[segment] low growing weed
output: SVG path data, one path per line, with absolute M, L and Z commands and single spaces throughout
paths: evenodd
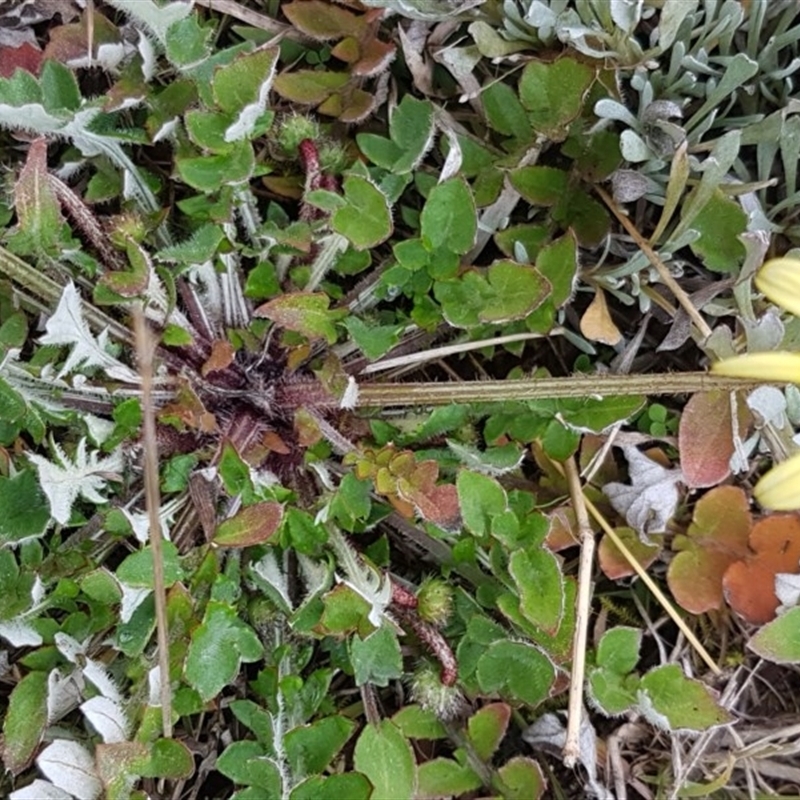
M 798 660 L 772 641 L 794 623 L 792 589 L 800 552 L 796 515 L 754 515 L 747 481 L 766 453 L 792 448 L 799 395 L 703 372 L 708 360 L 794 345 L 796 324 L 762 302 L 751 283 L 769 251 L 796 246 L 797 102 L 791 95 L 800 25 L 788 2 L 490 2 L 479 4 L 297 0 L 288 4 L 100 0 L 50 17 L 33 2 L 13 20 L 19 39 L 0 46 L 0 120 L 9 178 L 3 199 L 0 310 L 0 633 L 7 686 L 3 727 L 4 788 L 10 797 L 138 798 L 159 795 L 254 798 L 545 797 L 547 790 L 611 798 L 611 786 L 669 786 L 659 797 L 722 788 L 735 768 L 696 767 L 704 747 L 733 748 L 726 727 L 747 709 L 719 693 L 725 647 L 696 636 L 714 626 L 765 625 L 736 643 L 778 663 Z M 668 737 L 690 766 L 665 756 L 641 769 L 606 768 L 597 747 L 646 730 Z

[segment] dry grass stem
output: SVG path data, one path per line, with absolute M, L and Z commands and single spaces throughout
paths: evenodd
M 563 462 L 563 470 L 566 475 L 572 505 L 577 521 L 580 546 L 580 554 L 576 608 L 576 623 L 573 641 L 573 654 L 569 693 L 568 714 L 566 737 L 563 753 L 564 763 L 569 768 L 573 768 L 578 762 L 580 755 L 580 730 L 583 711 L 583 698 L 585 671 L 586 648 L 592 591 L 592 575 L 595 551 L 595 539 L 590 523 L 577 465 L 572 457 Z
M 626 560 L 645 584 L 663 608 L 687 639 L 698 654 L 715 675 L 721 675 L 722 671 L 660 589 L 628 549 L 596 506 L 584 495 L 584 501 L 589 512 L 609 537 Z
M 160 504 L 159 471 L 155 413 L 152 396 L 153 372 L 153 343 L 146 326 L 143 310 L 137 304 L 133 311 L 137 356 L 142 388 L 141 400 L 143 421 L 144 477 L 145 499 L 149 525 L 149 537 L 153 561 L 153 574 L 162 719 L 163 737 L 172 738 L 171 689 L 169 671 L 169 641 L 163 561 L 162 532 L 159 515 Z

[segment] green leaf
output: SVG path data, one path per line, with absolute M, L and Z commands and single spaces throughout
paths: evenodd
M 186 131 L 191 141 L 200 148 L 223 154 L 232 151 L 236 145 L 225 139 L 225 132 L 233 123 L 234 119 L 233 115 L 216 111 L 211 111 L 204 109 L 190 109 L 184 116 Z
M 278 294 L 281 288 L 276 269 L 273 263 L 262 261 L 248 272 L 245 285 L 244 292 L 246 297 L 256 300 L 260 300 L 272 297 Z
M 325 633 L 335 635 L 346 634 L 369 625 L 368 630 L 372 630 L 372 626 L 366 621 L 371 608 L 367 600 L 348 586 L 340 583 L 323 597 L 324 609 L 319 625 L 320 630 Z
M 522 318 L 535 309 L 549 295 L 551 287 L 535 268 L 507 260 L 493 262 L 487 270 L 487 277 L 489 292 L 484 304 L 478 315 L 481 322 L 504 322 Z
M 198 457 L 192 453 L 174 456 L 163 465 L 161 489 L 164 493 L 174 493 L 182 491 L 187 488 L 189 476 L 198 461 Z
M 346 319 L 344 324 L 355 342 L 369 360 L 373 361 L 379 358 L 396 345 L 405 326 L 397 325 L 369 326 L 358 318 L 350 316 Z
M 153 589 L 153 554 L 151 546 L 147 546 L 140 551 L 127 556 L 116 570 L 117 579 L 128 586 Z M 184 578 L 184 572 L 180 564 L 178 551 L 175 545 L 169 541 L 162 544 L 164 580 L 167 587 Z
M 619 626 L 609 630 L 604 634 L 599 643 L 596 657 L 597 665 L 607 669 L 619 675 L 625 675 L 633 671 L 639 659 L 639 652 L 642 633 L 640 629 L 623 626 Z
M 252 492 L 253 488 L 250 473 L 250 469 L 230 442 L 226 441 L 223 446 L 222 453 L 219 460 L 218 469 L 226 492 L 231 496 Z
M 271 83 L 279 53 L 278 47 L 265 47 L 250 53 L 241 54 L 231 63 L 221 67 L 215 72 L 212 85 L 213 94 L 217 104 L 223 111 L 232 114 L 239 114 L 248 106 L 254 104 L 262 105 L 266 103 L 266 93 Z
M 490 265 L 483 274 L 474 270 L 465 273 L 457 279 L 437 282 L 434 288 L 434 295 L 441 304 L 444 316 L 451 325 L 459 327 L 473 327 L 485 323 L 500 323 L 524 318 L 544 302 L 550 292 L 550 285 L 534 267 L 503 259 Z
M 511 707 L 504 703 L 489 703 L 479 710 L 468 720 L 468 728 L 469 738 L 479 758 L 487 763 L 491 761 L 506 733 L 511 715 Z
M 595 70 L 586 64 L 565 56 L 552 63 L 533 61 L 526 65 L 520 80 L 519 91 L 522 104 L 528 111 L 532 126 L 536 132 L 558 142 L 565 138 L 568 125 L 581 113 L 583 102 L 595 77 Z
M 3 725 L 4 742 L 3 747 L 3 759 L 5 768 L 14 775 L 18 774 L 30 764 L 42 738 L 47 722 L 48 673 L 39 671 L 30 673 L 21 679 L 11 691 Z
M 572 228 L 580 244 L 586 247 L 598 245 L 608 233 L 609 227 L 609 218 L 604 206 L 590 195 L 585 185 L 575 183 L 561 199 L 552 213 L 552 218 L 565 230 Z
M 525 550 L 518 550 L 511 554 L 508 568 L 520 595 L 520 609 L 527 619 L 551 635 L 556 633 L 563 617 L 564 609 L 564 583 L 560 565 L 555 556 L 542 547 Z
M 310 339 L 325 338 L 329 344 L 333 344 L 337 338 L 334 320 L 341 316 L 343 312 L 329 311 L 330 297 L 324 293 L 295 292 L 277 297 L 258 307 L 254 312 L 256 316 L 266 317 L 278 325 L 292 331 L 303 334 Z
M 268 759 L 261 745 L 252 741 L 239 741 L 229 744 L 216 761 L 216 769 L 235 783 L 255 787 L 263 792 L 263 796 L 270 797 L 280 797 L 282 786 L 281 777 L 277 767 L 272 760 Z
M 460 796 L 481 788 L 483 783 L 480 777 L 471 769 L 449 758 L 439 757 L 421 763 L 418 769 L 418 798 L 434 798 Z
M 498 770 L 498 776 L 502 782 L 503 792 L 503 797 L 509 800 L 538 800 L 544 796 L 547 788 L 547 781 L 539 764 L 531 758 L 521 756 L 517 756 L 511 759 Z
M 732 719 L 729 713 L 717 703 L 706 686 L 699 681 L 687 678 L 677 664 L 667 664 L 654 669 L 643 676 L 640 683 L 641 689 L 646 695 L 648 703 L 640 695 L 639 706 L 644 716 L 652 722 L 666 730 L 686 729 L 696 731 L 704 730 L 714 726 L 729 723 Z
M 197 690 L 203 700 L 207 701 L 214 697 L 238 675 L 241 662 L 254 662 L 263 655 L 263 646 L 255 632 L 237 617 L 235 609 L 226 604 L 211 600 L 208 605 L 203 622 L 193 633 L 186 660 L 185 675 L 190 685 Z
M 392 717 L 392 721 L 400 730 L 403 735 L 409 738 L 434 740 L 447 737 L 447 731 L 433 710 L 425 709 L 418 705 L 412 704 L 403 707 Z
M 194 762 L 193 757 L 187 746 L 182 742 L 171 739 L 160 738 L 152 744 L 149 761 L 142 769 L 140 773 L 142 777 L 151 778 L 161 778 L 173 780 L 185 779 L 191 776 L 194 771 Z
M 129 621 L 118 625 L 116 629 L 115 645 L 122 652 L 131 658 L 142 654 L 150 639 L 155 628 L 155 611 L 154 596 L 152 592 L 135 610 Z
M 338 490 L 331 503 L 331 511 L 341 523 L 349 530 L 359 521 L 364 521 L 368 519 L 372 508 L 371 491 L 371 482 L 366 480 L 360 480 L 351 472 L 347 472 L 341 481 Z
M 43 535 L 47 529 L 50 521 L 50 515 L 47 501 L 39 486 L 35 473 L 31 470 L 23 470 L 10 478 L 0 476 L 0 507 L 3 511 L 0 515 L 0 544 L 5 545 L 18 543 L 26 539 Z
M 534 707 L 547 698 L 555 678 L 555 670 L 549 659 L 534 647 L 518 642 L 502 640 L 492 643 L 478 659 L 476 677 L 483 692 L 498 693 L 510 700 L 523 702 Z
M 8 315 L 0 326 L 0 347 L 5 347 L 10 348 L 17 347 L 21 347 L 25 344 L 28 333 L 28 326 L 27 319 L 24 313 L 20 311 L 15 311 Z M 0 418 L 5 418 L 1 408 L 0 410 Z
M 461 178 L 453 178 L 435 186 L 431 191 L 427 199 L 420 218 L 422 241 L 428 250 L 446 249 L 464 255 L 474 244 L 477 228 L 476 210 L 472 194 L 465 180 Z
M 564 171 L 553 167 L 533 166 L 527 166 L 513 170 L 510 174 L 511 185 L 533 206 L 551 206 L 556 204 L 567 192 L 569 181 L 569 175 Z
M 361 686 L 368 682 L 380 687 L 388 686 L 390 681 L 401 677 L 403 673 L 401 652 L 396 632 L 385 624 L 363 640 L 358 636 L 352 637 L 349 642 L 350 659 L 354 669 L 356 685 Z
M 690 226 L 700 233 L 700 237 L 689 244 L 692 251 L 700 257 L 707 268 L 719 272 L 738 272 L 745 257 L 745 247 L 738 237 L 747 230 L 747 215 L 739 203 L 726 197 L 720 190 L 716 190 L 707 203 L 694 219 Z
M 637 675 L 622 675 L 603 667 L 589 669 L 587 676 L 587 688 L 593 705 L 607 716 L 619 716 L 629 711 L 635 704 L 637 700 L 637 692 L 640 682 Z
M 403 155 L 402 149 L 394 142 L 388 138 L 370 133 L 361 133 L 356 136 L 357 143 L 364 156 L 376 165 L 390 171 Z
M 374 247 L 388 238 L 393 230 L 392 218 L 387 198 L 370 180 L 359 175 L 349 174 L 344 177 L 343 187 L 346 205 L 334 211 L 331 217 L 331 228 L 347 238 L 356 249 L 361 250 Z
M 288 800 L 341 800 L 345 798 L 349 800 L 369 800 L 374 797 L 372 787 L 366 777 L 358 773 L 341 773 L 324 777 L 317 775 L 313 776 L 299 784 L 292 790 Z
M 165 41 L 166 56 L 171 63 L 179 68 L 193 66 L 198 62 L 205 60 L 209 54 L 209 40 L 212 34 L 212 28 L 202 28 L 198 22 L 199 16 L 192 14 L 170 25 L 166 32 Z
M 433 143 L 434 131 L 434 106 L 427 100 L 418 100 L 407 93 L 392 114 L 389 127 L 391 139 L 397 146 L 402 154 L 391 167 L 393 174 L 404 174 L 416 168 Z
M 547 424 L 544 434 L 540 439 L 541 445 L 547 456 L 557 461 L 564 461 L 575 453 L 580 443 L 580 434 L 563 424 L 557 419 L 553 419 Z
M 114 577 L 106 568 L 99 568 L 84 576 L 80 582 L 81 590 L 90 598 L 105 605 L 112 605 L 120 601 L 122 594 L 118 581 Z
M 411 800 L 416 791 L 416 766 L 410 744 L 391 721 L 384 720 L 376 725 L 368 724 L 364 729 L 355 746 L 354 763 L 357 770 L 365 775 L 373 785 L 373 797 L 383 800 Z
M 192 233 L 189 239 L 179 244 L 164 248 L 156 253 L 155 258 L 160 261 L 171 263 L 187 264 L 202 264 L 211 259 L 215 255 L 220 244 L 226 237 L 220 225 L 204 224 Z
M 164 328 L 161 338 L 161 343 L 170 347 L 183 347 L 191 345 L 193 342 L 192 334 L 184 328 L 169 322 Z
M 287 509 L 284 521 L 283 535 L 281 539 L 282 545 L 291 547 L 298 552 L 308 556 L 319 556 L 322 547 L 328 540 L 327 530 L 321 523 L 317 523 L 310 514 L 300 509 L 289 506 Z
M 558 239 L 543 247 L 535 260 L 536 266 L 540 273 L 545 277 L 552 287 L 550 299 L 556 308 L 560 308 L 572 298 L 574 294 L 578 271 L 578 254 L 577 241 L 571 231 Z
M 325 189 L 316 189 L 304 193 L 304 201 L 308 204 L 327 212 L 332 212 L 347 205 L 346 201 L 339 193 Z
M 295 727 L 286 734 L 283 741 L 288 761 L 294 775 L 306 775 L 323 772 L 335 757 L 351 736 L 356 726 L 354 722 L 342 716 L 337 715 L 322 718 L 309 725 Z
M 14 186 L 14 202 L 18 220 L 18 224 L 9 240 L 9 245 L 14 252 L 24 255 L 52 252 L 61 240 L 61 232 L 63 220 L 58 199 L 50 179 L 47 164 L 47 146 L 44 138 L 36 140 L 30 145 L 25 163 Z
M 311 70 L 300 70 L 295 72 L 285 72 L 277 76 L 274 81 L 273 87 L 280 96 L 289 101 L 307 105 L 316 105 L 324 100 L 336 90 L 344 88 L 350 78 L 346 72 L 334 72 Z
M 47 59 L 42 66 L 40 81 L 42 93 L 42 104 L 47 111 L 53 113 L 63 110 L 75 111 L 79 109 L 82 103 L 81 93 L 73 71 L 66 66 L 55 60 Z
M 539 253 L 549 236 L 548 226 L 537 224 L 521 224 L 511 226 L 501 231 L 496 232 L 494 236 L 494 242 L 506 257 L 523 263 L 527 262 L 536 263 Z M 545 274 L 538 263 L 537 268 Z M 520 251 L 520 247 L 524 248 L 524 253 Z M 550 276 L 544 275 L 552 282 Z
M 255 159 L 252 146 L 248 141 L 232 142 L 229 151 L 219 154 L 196 156 L 178 156 L 175 161 L 178 174 L 185 183 L 201 192 L 210 193 L 217 191 L 223 186 L 243 183 L 251 177 L 255 166 Z
M 778 664 L 795 664 L 800 663 L 800 607 L 794 607 L 759 629 L 746 645 L 761 657 Z
M 279 528 L 283 517 L 283 508 L 281 504 L 272 501 L 258 503 L 243 508 L 232 517 L 226 520 L 219 525 L 212 541 L 217 547 L 249 547 L 269 541 Z
M 268 749 L 272 747 L 273 739 L 273 723 L 271 714 L 251 700 L 234 700 L 230 705 L 231 710 L 238 720 L 254 733 L 261 744 Z
M 14 71 L 10 79 L 0 78 L 0 104 L 16 107 L 27 105 L 38 105 L 42 103 L 42 93 L 39 83 L 29 71 L 19 69 Z
M 490 533 L 493 518 L 503 513 L 507 508 L 507 497 L 504 489 L 496 480 L 478 473 L 462 470 L 457 477 L 457 488 L 461 515 L 465 526 L 469 532 L 478 537 L 485 537 Z
M 493 82 L 481 95 L 483 105 L 490 127 L 502 134 L 514 137 L 523 141 L 532 137 L 532 127 L 525 110 L 511 87 L 503 82 Z

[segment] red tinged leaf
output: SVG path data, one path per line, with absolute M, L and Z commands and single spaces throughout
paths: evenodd
M 295 27 L 311 38 L 322 41 L 341 38 L 348 36 L 360 36 L 364 33 L 365 25 L 365 15 L 357 15 L 332 3 L 319 0 L 297 0 L 294 2 L 282 4 L 281 10 Z
M 717 391 L 698 393 L 691 397 L 682 414 L 679 429 L 679 449 L 685 484 L 691 488 L 703 488 L 717 485 L 730 475 L 729 461 L 734 452 L 733 422 L 731 396 L 729 392 Z M 749 412 L 743 401 L 736 404 L 738 417 L 736 424 L 740 438 L 745 435 L 749 422 Z
M 266 542 L 275 534 L 281 523 L 283 516 L 283 507 L 275 502 L 261 502 L 245 508 L 240 511 L 234 516 L 220 524 L 212 541 L 214 545 L 221 547 L 247 547 Z
M 794 514 L 775 514 L 762 519 L 754 526 L 749 539 L 750 548 L 753 554 L 731 565 L 725 573 L 723 584 L 725 598 L 730 606 L 748 622 L 760 625 L 772 620 L 780 603 L 775 593 L 775 578 L 778 573 L 788 573 L 797 574 L 800 570 L 800 517 Z
M 667 577 L 670 588 L 679 605 L 692 613 L 699 614 L 721 608 L 723 603 L 723 578 L 730 565 L 746 557 L 749 553 L 748 540 L 752 526 L 748 500 L 743 490 L 730 486 L 723 486 L 712 490 L 699 500 L 695 508 L 693 520 L 685 535 L 677 535 L 673 542 L 673 550 L 679 551 L 669 566 Z
M 201 373 L 205 378 L 211 373 L 221 371 L 225 369 L 233 362 L 235 355 L 235 350 L 232 344 L 226 340 L 216 340 L 212 345 L 212 350 L 209 357 L 201 368 Z
M 426 495 L 418 494 L 414 495 L 413 501 L 420 515 L 428 521 L 447 531 L 457 531 L 461 524 L 461 518 L 456 487 L 451 484 L 443 484 L 434 488 Z
M 602 538 L 598 550 L 598 562 L 604 574 L 611 580 L 619 580 L 636 574 L 634 569 L 620 551 L 610 537 L 606 535 Z M 616 528 L 617 535 L 642 567 L 646 569 L 655 561 L 662 549 L 662 537 L 654 535 L 650 537 L 651 543 L 645 543 L 633 529 L 625 527 Z
M 0 47 L 0 77 L 9 79 L 18 68 L 35 75 L 39 74 L 43 58 L 42 52 L 36 47 L 26 41 L 18 47 L 10 47 L 6 46 Z

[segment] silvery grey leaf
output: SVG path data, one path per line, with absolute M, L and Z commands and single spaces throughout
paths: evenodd
M 644 196 L 650 187 L 651 182 L 644 176 L 633 170 L 627 170 L 621 169 L 614 172 L 611 178 L 612 188 L 612 192 L 614 199 L 617 203 L 626 203 L 635 201 Z

